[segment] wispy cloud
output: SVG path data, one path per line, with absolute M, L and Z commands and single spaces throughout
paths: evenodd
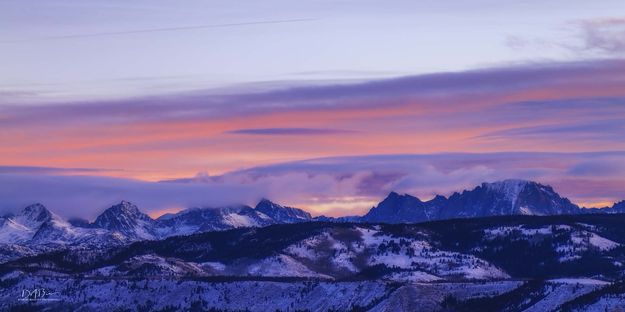
M 564 51 L 577 56 L 587 57 L 591 56 L 598 57 L 622 57 L 625 52 L 625 17 L 616 17 L 606 18 L 600 18 L 577 20 L 566 23 L 560 26 L 560 34 L 556 37 L 547 37 L 546 34 L 528 35 L 524 35 L 510 34 L 505 37 L 504 44 L 510 48 L 516 50 L 533 50 L 540 49 L 558 51 Z
M 0 107 L 0 112 L 19 123 L 62 123 L 67 121 L 76 122 L 87 119 L 91 122 L 108 122 L 119 123 L 158 120 L 203 120 L 236 116 L 264 115 L 282 112 L 356 109 L 361 110 L 380 108 L 395 109 L 408 105 L 415 109 L 430 108 L 434 104 L 441 106 L 440 110 L 450 108 L 458 110 L 479 106 L 485 107 L 504 103 L 519 97 L 528 100 L 545 98 L 549 99 L 561 97 L 571 98 L 579 94 L 597 93 L 603 96 L 622 93 L 612 89 L 620 87 L 625 80 L 625 60 L 564 63 L 534 64 L 521 66 L 412 76 L 349 84 L 301 86 L 275 89 L 267 91 L 220 95 L 211 90 L 205 90 L 167 95 L 139 97 L 106 101 L 90 101 L 66 103 L 49 103 L 42 105 Z
M 591 139 L 595 141 L 601 140 L 614 141 L 625 139 L 625 124 L 623 118 L 618 119 L 604 120 L 588 123 L 564 124 L 547 125 L 528 127 L 514 128 L 488 133 L 481 136 L 485 138 L 492 137 L 504 138 L 521 137 L 543 139 L 556 139 L 565 136 L 574 136 L 580 139 Z
M 261 135 L 301 135 L 305 136 L 310 135 L 322 135 L 345 134 L 354 133 L 354 131 L 335 129 L 306 128 L 257 128 L 255 129 L 240 129 L 228 131 L 225 133 L 232 134 Z
M 0 174 L 69 174 L 67 175 L 76 174 L 89 174 L 111 172 L 118 172 L 122 170 L 116 169 L 107 169 L 85 168 L 62 168 L 48 167 L 26 166 L 0 166 Z
M 597 51 L 608 54 L 625 55 L 625 17 L 615 18 L 591 20 L 581 22 L 582 36 L 583 44 L 585 49 Z
M 139 34 L 165 32 L 171 32 L 197 30 L 203 29 L 222 28 L 236 27 L 257 25 L 307 22 L 317 20 L 316 18 L 299 18 L 295 19 L 268 20 L 260 21 L 256 21 L 232 23 L 197 25 L 172 27 L 141 29 L 106 32 L 75 34 L 42 37 L 36 38 L 29 38 L 13 40 L 0 41 L 0 43 L 15 43 L 36 41 L 49 40 L 61 40 L 87 38 L 111 36 L 115 36 Z

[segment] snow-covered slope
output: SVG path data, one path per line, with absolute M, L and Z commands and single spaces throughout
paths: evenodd
M 21 256 L 67 247 L 115 246 L 141 240 L 156 240 L 172 236 L 185 235 L 210 231 L 219 231 L 244 227 L 261 227 L 273 224 L 300 222 L 312 219 L 309 214 L 297 208 L 285 207 L 263 200 L 257 205 L 258 210 L 245 205 L 214 208 L 191 208 L 175 214 L 170 214 L 155 220 L 139 210 L 137 206 L 127 201 L 123 201 L 107 209 L 97 217 L 93 223 L 83 220 L 73 219 L 67 222 L 40 204 L 29 205 L 17 214 L 0 217 L 0 245 L 4 244 L 7 251 L 4 256 L 0 258 L 0 262 L 17 258 Z
M 245 227 L 259 227 L 277 223 L 272 218 L 248 206 L 231 206 L 233 207 L 213 208 L 196 208 L 188 209 L 172 215 L 157 219 L 157 232 L 161 238 L 176 235 L 187 235 L 200 232 L 225 230 L 234 228 Z
M 310 221 L 312 218 L 309 213 L 297 208 L 282 206 L 278 204 L 272 202 L 266 199 L 263 199 L 256 205 L 255 210 L 264 214 L 268 216 L 273 219 L 277 223 L 290 223 Z
M 26 207 L 17 214 L 4 217 L 0 223 L 0 249 L 3 253 L 0 257 L 0 263 L 21 257 L 45 252 L 57 249 L 78 247 L 83 248 L 93 248 L 120 245 L 132 241 L 127 237 L 119 233 L 103 229 L 75 227 L 40 204 L 35 204 Z
M 573 261 L 582 258 L 582 254 L 594 250 L 601 252 L 606 252 L 621 246 L 621 244 L 613 241 L 593 232 L 594 228 L 581 224 L 574 226 L 557 224 L 548 226 L 534 227 L 520 225 L 516 226 L 507 226 L 483 229 L 486 241 L 491 241 L 504 238 L 513 241 L 523 241 L 540 242 L 546 239 L 552 239 L 552 250 L 558 255 L 558 261 L 563 263 Z
M 52 220 L 53 218 L 57 219 L 59 218 L 55 216 L 42 205 L 40 204 L 34 204 L 26 207 L 16 215 L 11 215 L 3 217 L 0 221 L 0 243 L 13 243 L 17 244 L 25 242 L 31 239 L 41 225 Z
M 624 295 L 615 286 L 580 279 L 567 281 L 551 280 L 540 282 L 504 281 L 407 283 L 379 281 L 345 281 L 303 280 L 289 281 L 245 280 L 215 281 L 196 279 L 166 278 L 140 280 L 119 278 L 111 279 L 83 279 L 75 277 L 40 277 L 17 273 L 1 276 L 1 282 L 11 284 L 8 291 L 0 292 L 0 310 L 101 311 L 213 311 L 340 311 L 405 312 L 420 311 L 429 312 L 464 311 L 620 311 L 625 303 Z M 15 293 L 21 294 L 21 289 L 29 290 L 34 288 L 51 290 L 44 300 L 25 302 L 15 299 Z M 590 298 L 591 300 L 575 300 L 578 298 Z
M 45 287 L 58 291 L 61 306 L 46 305 L 47 309 L 76 310 L 111 310 L 126 304 L 129 308 L 182 310 L 195 309 L 248 309 L 253 311 L 310 309 L 325 311 L 329 309 L 367 311 L 599 311 L 616 308 L 625 301 L 625 286 L 622 282 L 625 238 L 624 215 L 569 215 L 565 216 L 506 216 L 493 218 L 461 219 L 414 224 L 380 224 L 307 222 L 294 224 L 280 224 L 259 228 L 244 228 L 171 237 L 164 240 L 139 242 L 105 249 L 89 247 L 59 251 L 36 257 L 28 257 L 0 265 L 0 282 L 7 290 L 0 293 L 0 310 L 7 309 L 18 301 L 5 299 L 23 289 Z M 30 252 L 0 249 L 9 252 Z
M 440 219 L 459 217 L 477 217 L 503 215 L 554 215 L 579 213 L 581 209 L 566 199 L 561 197 L 550 187 L 535 182 L 519 180 L 505 180 L 492 183 L 484 183 L 472 190 L 453 194 L 441 209 Z

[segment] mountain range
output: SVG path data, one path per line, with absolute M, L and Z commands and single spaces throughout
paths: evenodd
M 439 195 L 428 201 L 423 201 L 414 196 L 392 192 L 376 206 L 371 208 L 365 215 L 334 218 L 322 216 L 313 218 L 310 214 L 301 209 L 283 206 L 263 198 L 254 208 L 244 205 L 213 208 L 190 208 L 174 214 L 167 214 L 155 219 L 140 211 L 138 207 L 127 201 L 123 201 L 107 209 L 92 222 L 79 219 L 64 220 L 40 204 L 30 205 L 17 214 L 0 217 L 0 250 L 5 251 L 0 261 L 52 249 L 70 246 L 98 246 L 119 245 L 141 240 L 156 240 L 174 236 L 244 227 L 263 227 L 267 225 L 316 221 L 329 222 L 410 223 L 459 218 L 469 218 L 508 215 L 553 215 L 625 212 L 625 201 L 614 204 L 612 208 L 594 209 L 581 208 L 562 197 L 549 186 L 526 180 L 505 180 L 492 183 L 484 183 L 472 189 L 446 197 Z
M 105 210 L 92 221 L 77 219 L 65 220 L 40 204 L 29 205 L 17 213 L 0 217 L 0 289 L 0 310 L 54 310 L 91 311 L 95 310 L 166 311 L 301 311 L 603 311 L 625 305 L 625 226 L 625 201 L 603 209 L 582 209 L 559 195 L 549 186 L 522 180 L 506 180 L 482 185 L 447 197 L 437 196 L 427 202 L 410 195 L 393 192 L 363 216 L 315 217 L 300 209 L 280 205 L 263 198 L 255 207 L 243 205 L 214 208 L 192 208 L 153 219 L 130 202 L 123 201 Z M 15 295 L 33 286 L 54 291 L 48 301 L 24 302 L 15 299 Z
M 530 181 L 520 180 L 505 180 L 492 183 L 483 183 L 471 190 L 466 190 L 461 193 L 456 192 L 447 198 L 439 195 L 428 201 L 422 201 L 416 197 L 408 195 L 402 195 L 392 192 L 381 202 L 362 217 L 362 221 L 371 222 L 398 223 L 408 223 L 447 219 L 480 217 L 504 215 L 553 215 L 585 213 L 585 210 L 572 203 L 555 192 L 552 187 Z M 620 207 L 615 204 L 614 212 L 619 211 Z M 595 210 L 596 213 L 603 210 Z
M 26 207 L 16 215 L 6 215 L 0 218 L 0 262 L 18 257 L 61 248 L 86 248 L 121 245 L 140 240 L 156 240 L 178 235 L 187 235 L 200 232 L 216 231 L 242 227 L 261 227 L 273 224 L 292 223 L 312 220 L 311 215 L 300 209 L 282 206 L 263 199 L 253 208 L 245 205 L 215 208 L 191 208 L 175 214 L 167 214 L 155 219 L 140 211 L 138 207 L 127 201 L 123 201 L 105 210 L 92 222 L 80 219 L 71 219 L 66 221 L 40 204 L 34 204 Z

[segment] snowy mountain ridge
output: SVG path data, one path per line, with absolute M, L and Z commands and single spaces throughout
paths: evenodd
M 264 200 L 259 203 L 258 209 L 243 205 L 218 208 L 191 208 L 162 218 L 154 219 L 139 210 L 137 206 L 127 201 L 123 201 L 105 210 L 91 223 L 85 220 L 75 219 L 66 221 L 40 204 L 29 205 L 16 214 L 0 217 L 0 252 L 0 262 L 24 256 L 67 247 L 74 248 L 106 247 L 126 244 L 134 241 L 149 240 L 156 240 L 178 235 L 188 235 L 201 232 L 225 230 L 242 227 L 260 227 L 280 223 L 289 223 L 307 221 L 311 219 L 310 214 L 297 208 L 285 207 Z M 271 216 L 261 212 L 266 210 Z M 262 208 L 269 205 L 270 209 Z
M 6 251 L 0 258 L 0 262 L 18 257 L 58 248 L 84 246 L 113 246 L 143 240 L 158 240 L 173 236 L 246 227 L 262 227 L 274 224 L 294 223 L 311 221 L 326 222 L 410 223 L 459 218 L 468 218 L 507 215 L 552 215 L 625 212 L 625 202 L 616 203 L 612 208 L 598 209 L 583 209 L 571 203 L 568 199 L 560 197 L 551 187 L 530 181 L 520 180 L 506 180 L 490 183 L 484 183 L 471 190 L 455 193 L 448 197 L 438 195 L 431 200 L 423 201 L 414 196 L 392 192 L 365 215 L 335 218 L 322 216 L 313 218 L 309 213 L 301 209 L 283 206 L 263 198 L 254 208 L 244 205 L 215 208 L 192 208 L 153 219 L 130 202 L 124 201 L 107 209 L 91 223 L 84 220 L 74 220 L 66 221 L 39 204 L 29 205 L 17 214 L 0 217 L 0 251 Z

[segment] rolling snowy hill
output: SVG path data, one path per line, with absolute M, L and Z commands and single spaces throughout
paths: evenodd
M 25 257 L 0 265 L 0 279 L 10 293 L 33 284 L 62 290 L 64 308 L 81 309 L 119 307 L 134 300 L 159 308 L 189 309 L 193 302 L 203 307 L 235 310 L 242 307 L 225 298 L 240 298 L 238 293 L 248 291 L 254 300 L 245 307 L 254 311 L 275 310 L 293 310 L 294 305 L 322 311 L 330 310 L 411 311 L 409 307 L 420 307 L 425 311 L 475 311 L 498 311 L 503 307 L 514 307 L 512 311 L 523 310 L 534 311 L 557 310 L 561 307 L 612 306 L 625 302 L 625 296 L 618 286 L 625 271 L 625 214 L 602 215 L 532 216 L 508 216 L 440 221 L 416 224 L 374 224 L 310 222 L 298 224 L 278 224 L 260 228 L 245 228 L 172 237 L 163 240 L 141 241 L 108 249 L 72 249 Z M 145 295 L 158 290 L 177 293 L 175 299 L 163 300 Z M 117 300 L 105 300 L 101 293 L 104 289 Z M 341 293 L 328 300 L 328 291 Z M 0 305 L 7 308 L 13 301 L 8 300 Z

